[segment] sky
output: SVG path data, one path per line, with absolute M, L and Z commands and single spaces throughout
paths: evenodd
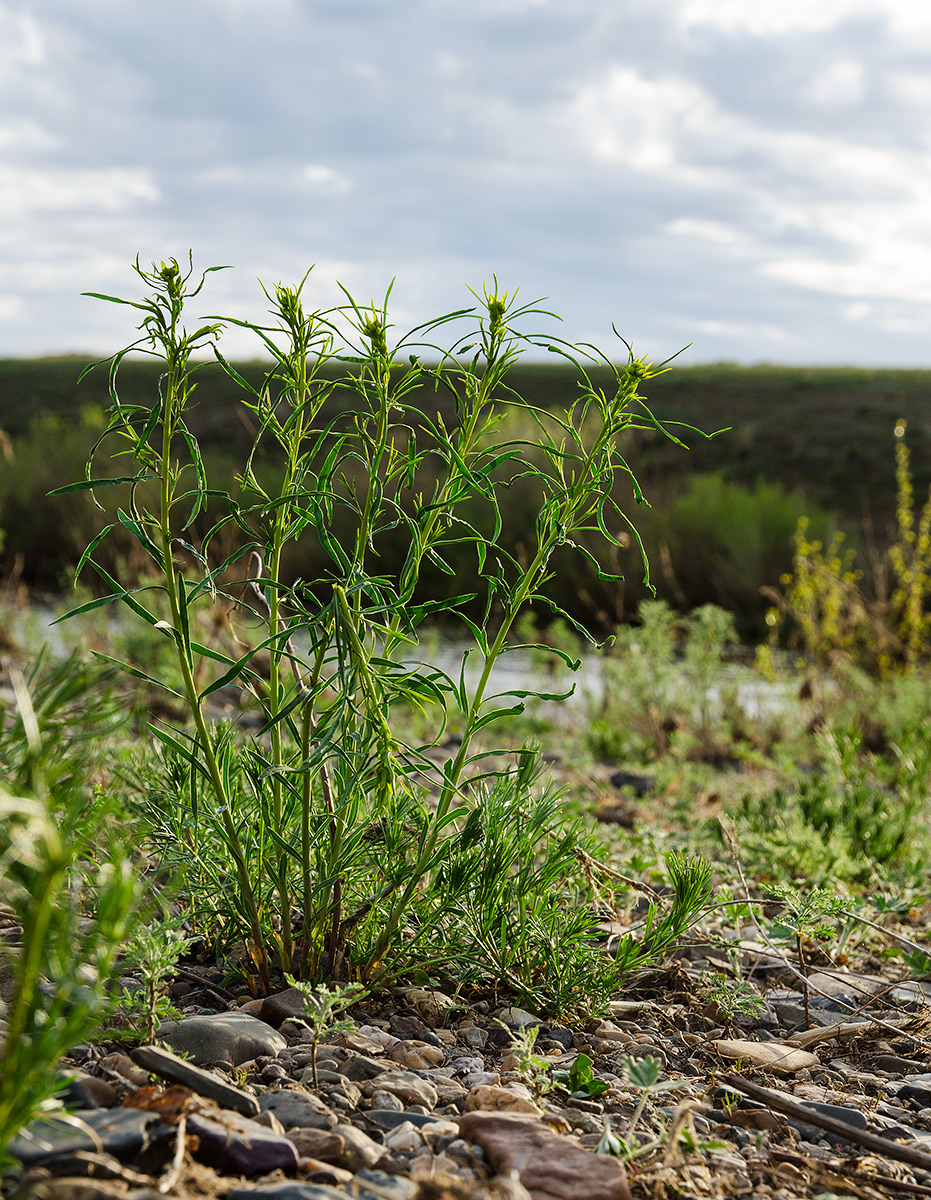
M 133 338 L 132 311 L 80 296 L 84 290 L 139 297 L 131 264 L 193 254 L 197 267 L 231 263 L 234 269 L 209 276 L 200 311 L 261 319 L 267 305 L 259 284 L 294 283 L 313 265 L 305 297 L 321 307 L 338 301 L 340 282 L 362 301 L 382 296 L 393 278 L 392 317 L 399 329 L 464 305 L 495 273 L 501 287 L 561 314 L 563 325 L 541 319 L 532 327 L 624 355 L 611 324 L 642 354 L 661 360 L 687 346 L 680 363 L 716 361 L 931 366 L 931 2 L 916 0 L 162 0 L 0 0 L 0 356 L 112 352 Z M 239 331 L 225 336 L 227 355 L 256 356 L 258 344 Z

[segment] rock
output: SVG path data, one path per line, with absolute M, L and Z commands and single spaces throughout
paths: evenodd
M 310 1092 L 291 1089 L 281 1089 L 264 1093 L 259 1099 L 259 1104 L 262 1111 L 271 1111 L 287 1130 L 293 1128 L 309 1128 L 331 1130 L 338 1124 L 338 1118 L 318 1096 Z
M 652 792 L 654 785 L 653 780 L 647 777 L 621 770 L 617 770 L 610 777 L 610 782 L 613 787 L 620 789 L 629 789 L 638 798 L 643 798 Z
M 503 1113 L 469 1112 L 459 1120 L 460 1136 L 481 1147 L 492 1170 L 505 1177 L 514 1169 L 533 1200 L 631 1200 L 623 1167 L 617 1159 L 607 1156 L 597 1156 L 584 1149 L 573 1139 L 555 1134 L 548 1127 L 533 1119 Z
M 371 1100 L 372 1110 L 383 1111 L 389 1111 L 395 1114 L 402 1112 L 404 1108 L 403 1102 L 397 1097 L 391 1093 L 379 1090 L 372 1092 Z
M 391 1070 L 387 1063 L 363 1055 L 359 1055 L 349 1060 L 345 1066 L 343 1072 L 348 1079 L 360 1082 L 370 1080 Z
M 400 987 L 395 990 L 395 995 L 417 1011 L 426 1022 L 436 1024 L 449 1012 L 459 1007 L 454 1000 L 440 991 L 415 987 Z
M 390 1032 L 400 1040 L 413 1039 L 422 1041 L 432 1045 L 439 1045 L 439 1040 L 434 1033 L 417 1012 L 412 1009 L 399 1009 L 392 1015 L 389 1025 Z
M 501 1083 L 500 1073 L 496 1072 L 483 1071 L 470 1072 L 463 1077 L 462 1083 L 468 1091 L 483 1086 L 495 1086 Z
M 227 1193 L 227 1200 L 346 1200 L 347 1192 L 341 1188 L 336 1188 L 323 1184 L 286 1181 L 267 1185 L 259 1188 L 234 1188 Z
M 334 1132 L 340 1136 L 345 1144 L 343 1154 L 338 1163 L 355 1172 L 361 1169 L 373 1167 L 385 1154 L 385 1148 L 353 1125 L 341 1124 L 336 1126 Z
M 220 1171 L 245 1176 L 265 1174 L 275 1170 L 294 1172 L 298 1170 L 298 1154 L 292 1142 L 286 1137 L 268 1129 L 259 1123 L 230 1110 L 221 1110 L 207 1115 L 200 1113 L 190 1114 L 187 1119 L 187 1131 L 197 1137 L 199 1144 L 193 1155 L 199 1161 Z
M 466 1100 L 467 1111 L 506 1112 L 531 1115 L 539 1118 L 543 1115 L 542 1110 L 531 1100 L 521 1095 L 512 1088 L 502 1086 L 484 1085 L 473 1088 L 468 1094 Z
M 419 1193 L 419 1185 L 404 1177 L 390 1175 L 383 1171 L 364 1169 L 356 1173 L 354 1183 L 356 1200 L 413 1200 Z M 372 1185 L 372 1188 L 365 1187 L 367 1183 Z
M 146 1072 L 136 1066 L 128 1055 L 117 1053 L 113 1053 L 99 1060 L 98 1067 L 122 1078 L 136 1086 L 144 1086 L 148 1084 L 149 1080 Z
M 847 974 L 816 972 L 808 977 L 809 986 L 812 990 L 830 997 L 838 996 L 847 998 L 858 1005 L 864 1000 L 883 992 L 888 986 L 888 982 L 879 977 L 851 973 Z
M 898 1055 L 890 1054 L 879 1054 L 865 1058 L 865 1065 L 871 1070 L 884 1072 L 900 1076 L 919 1071 L 925 1064 L 916 1062 Z
M 164 1152 L 151 1157 L 168 1159 L 176 1136 L 173 1127 L 162 1123 L 157 1113 L 131 1108 L 79 1110 L 70 1115 L 76 1120 L 67 1122 L 57 1118 L 33 1122 L 8 1144 L 8 1152 L 26 1167 L 41 1166 L 55 1159 L 71 1156 L 78 1152 L 95 1152 L 101 1150 L 122 1162 L 134 1162 L 143 1152 L 156 1148 Z
M 338 1037 L 338 1044 L 347 1048 L 361 1055 L 371 1056 L 383 1054 L 386 1046 L 381 1040 L 363 1034 L 354 1030 L 349 1030 L 341 1033 Z
M 390 1130 L 408 1122 L 419 1128 L 437 1123 L 438 1119 L 431 1114 L 425 1114 L 407 1110 L 398 1112 L 393 1110 L 379 1109 L 371 1109 L 364 1113 L 365 1120 L 370 1122 L 381 1129 Z
M 406 1121 L 387 1133 L 384 1144 L 386 1150 L 390 1152 L 415 1152 L 423 1148 L 425 1144 L 424 1139 L 414 1125 L 410 1121 Z
M 542 1020 L 528 1011 L 518 1007 L 506 1007 L 500 1009 L 494 1014 L 495 1018 L 511 1028 L 522 1029 L 528 1027 L 539 1026 L 543 1024 Z
M 262 1055 L 275 1056 L 287 1046 L 286 1038 L 265 1022 L 239 1012 L 228 1012 L 209 1016 L 195 1016 L 178 1023 L 164 1023 L 158 1030 L 159 1040 L 164 1041 L 175 1051 L 188 1054 L 191 1061 L 197 1066 L 215 1062 L 226 1062 L 236 1066 Z
M 62 1177 L 43 1179 L 40 1186 L 34 1190 L 34 1194 L 46 1200 L 123 1200 L 126 1196 L 125 1184 L 116 1180 L 90 1179 L 86 1177 Z M 153 1192 L 148 1194 L 155 1200 L 158 1194 Z
M 350 1184 L 353 1179 L 353 1174 L 344 1168 L 309 1157 L 301 1157 L 300 1162 L 300 1172 L 302 1176 L 312 1183 L 336 1186 Z
M 299 988 L 290 987 L 280 992 L 267 996 L 260 1003 L 257 1016 L 263 1021 L 277 1028 L 285 1022 L 294 1018 L 302 1018 L 305 1012 L 307 1004 L 307 998 Z
M 79 1070 L 69 1081 L 60 1095 L 62 1102 L 70 1108 L 92 1109 L 113 1108 L 120 1102 L 115 1088 L 108 1082 Z M 62 1072 L 63 1080 L 69 1077 Z
M 896 1093 L 897 1099 L 901 1102 L 909 1101 L 923 1108 L 931 1107 L 931 1083 L 926 1075 L 923 1079 L 913 1076 Z
M 870 1127 L 866 1117 L 860 1110 L 844 1106 L 815 1102 L 803 1105 L 822 1115 L 847 1124 L 853 1129 L 866 1130 Z M 841 1144 L 852 1139 L 845 1139 L 818 1126 L 814 1126 L 795 1116 L 786 1116 L 785 1121 L 801 1134 L 802 1138 L 812 1142 L 824 1139 L 834 1145 Z
M 437 1091 L 430 1083 L 409 1071 L 395 1071 L 389 1070 L 378 1075 L 376 1084 L 371 1081 L 363 1088 L 366 1095 L 371 1095 L 376 1089 L 392 1093 L 407 1104 L 421 1104 L 428 1109 L 435 1108 L 439 1100 Z
M 140 1046 L 131 1051 L 132 1061 L 145 1070 L 162 1078 L 186 1087 L 198 1094 L 213 1100 L 222 1108 L 233 1110 L 247 1117 L 259 1115 L 260 1107 L 255 1097 L 235 1087 L 207 1071 L 184 1060 L 170 1052 L 155 1046 Z
M 427 1070 L 433 1067 L 442 1065 L 445 1057 L 443 1050 L 430 1045 L 424 1041 L 410 1040 L 400 1041 L 387 1052 L 387 1057 L 392 1061 L 412 1070 Z
M 724 1057 L 731 1059 L 744 1059 L 753 1064 L 783 1074 L 792 1074 L 801 1070 L 819 1066 L 821 1061 L 811 1052 L 797 1049 L 780 1042 L 756 1042 L 739 1039 L 719 1039 L 711 1042 L 711 1048 Z
M 301 1158 L 312 1158 L 327 1163 L 342 1161 L 345 1145 L 343 1139 L 340 1135 L 332 1130 L 328 1131 L 317 1128 L 307 1127 L 303 1128 L 292 1128 L 287 1135 Z
M 484 1048 L 488 1040 L 488 1034 L 486 1030 L 476 1026 L 473 1026 L 461 1031 L 462 1040 L 471 1048 L 480 1050 Z

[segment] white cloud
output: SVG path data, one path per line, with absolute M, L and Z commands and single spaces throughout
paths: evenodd
M 847 60 L 838 60 L 826 67 L 814 82 L 809 92 L 810 98 L 819 104 L 829 106 L 853 104 L 863 99 L 865 91 L 865 75 L 863 65 L 858 62 Z
M 306 165 L 303 169 L 302 176 L 313 191 L 323 195 L 336 196 L 341 196 L 352 190 L 352 186 L 348 178 L 335 168 L 324 164 L 315 163 Z
M 29 168 L 0 165 L 0 214 L 6 221 L 43 212 L 72 212 L 90 210 L 110 213 L 124 210 L 138 202 L 151 203 L 158 199 L 159 192 L 146 169 L 109 168 L 98 170 L 68 170 L 57 168 Z

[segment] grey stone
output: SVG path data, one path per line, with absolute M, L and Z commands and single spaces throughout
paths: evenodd
M 166 1023 L 159 1027 L 158 1037 L 176 1051 L 188 1054 L 195 1066 L 216 1062 L 228 1062 L 234 1067 L 263 1055 L 276 1056 L 287 1044 L 286 1039 L 267 1023 L 249 1015 L 237 1012 L 229 1012 L 206 1016 L 195 1016 L 178 1023 Z
M 162 1124 L 156 1113 L 130 1108 L 76 1110 L 68 1122 L 55 1118 L 45 1121 L 33 1121 L 9 1143 L 8 1152 L 26 1167 L 41 1166 L 55 1159 L 72 1155 L 78 1152 L 94 1152 L 100 1149 L 123 1162 L 133 1161 L 158 1142 L 164 1142 L 167 1150 L 169 1140 L 172 1144 L 176 1133 L 171 1126 Z
M 390 1196 L 393 1200 L 412 1200 L 417 1193 L 419 1185 L 410 1180 L 400 1176 L 393 1176 L 381 1171 L 363 1169 L 355 1173 L 354 1185 L 357 1189 L 356 1194 L 357 1200 L 386 1200 L 386 1196 Z M 377 1192 L 365 1187 L 365 1183 L 371 1183 L 377 1190 Z
M 409 1122 L 419 1128 L 434 1123 L 438 1119 L 430 1113 L 425 1114 L 407 1110 L 399 1111 L 383 1109 L 371 1109 L 363 1114 L 365 1119 L 384 1131 L 396 1128 L 405 1122 Z
M 187 1130 L 197 1136 L 199 1144 L 193 1156 L 199 1161 L 218 1170 L 245 1176 L 263 1174 L 279 1169 L 287 1172 L 298 1171 L 298 1154 L 292 1142 L 255 1121 L 227 1109 L 208 1117 L 202 1114 L 190 1114 L 187 1119 Z
M 338 1164 L 346 1167 L 354 1173 L 361 1169 L 373 1167 L 386 1153 L 385 1148 L 355 1126 L 347 1124 L 338 1124 L 333 1131 L 343 1139 L 344 1149 Z
M 292 987 L 264 999 L 259 1014 L 260 1019 L 276 1027 L 293 1018 L 303 1016 L 307 1005 L 307 997 L 297 988 Z
M 544 1024 L 541 1019 L 528 1011 L 514 1006 L 500 1009 L 493 1015 L 509 1027 L 520 1029 Z
M 422 1104 L 428 1109 L 435 1108 L 439 1099 L 437 1091 L 429 1082 L 410 1071 L 388 1071 L 377 1075 L 377 1084 L 370 1081 L 365 1089 L 369 1094 L 373 1093 L 376 1089 L 392 1093 L 407 1104 Z
M 67 1082 L 60 1096 L 63 1103 L 70 1108 L 93 1109 L 112 1108 L 118 1105 L 119 1099 L 115 1088 L 105 1080 L 78 1070 L 71 1078 L 66 1073 L 61 1073 L 63 1083 Z
M 257 1116 L 261 1109 L 255 1097 L 235 1087 L 207 1071 L 159 1047 L 151 1046 L 142 1046 L 131 1049 L 130 1056 L 135 1063 L 149 1072 L 169 1081 L 186 1087 L 198 1094 L 213 1100 L 222 1108 L 231 1109 L 248 1117 Z
M 272 1111 L 286 1129 L 298 1127 L 331 1130 L 337 1125 L 338 1119 L 328 1106 L 317 1096 L 310 1092 L 287 1089 L 265 1092 L 259 1099 L 261 1111 Z
M 348 1061 L 343 1068 L 343 1073 L 348 1079 L 359 1082 L 369 1080 L 391 1069 L 389 1065 L 381 1061 L 362 1055 L 357 1055 Z

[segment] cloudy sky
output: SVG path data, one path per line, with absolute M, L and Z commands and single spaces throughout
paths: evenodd
M 410 324 L 462 304 L 493 274 L 528 300 L 543 295 L 564 318 L 563 335 L 613 348 L 612 322 L 643 353 L 662 358 L 691 342 L 682 362 L 721 360 L 931 366 L 931 3 L 927 0 L 157 0 L 0 0 L 0 355 L 112 351 L 132 335 L 128 311 L 80 297 L 82 289 L 136 294 L 130 263 L 194 251 L 196 264 L 233 263 L 236 270 L 213 276 L 203 311 L 259 316 L 264 302 L 256 280 L 294 282 L 315 262 L 310 295 L 323 305 L 335 300 L 337 279 L 368 300 L 396 276 L 394 317 Z M 231 338 L 228 352 L 251 353 L 252 345 Z

